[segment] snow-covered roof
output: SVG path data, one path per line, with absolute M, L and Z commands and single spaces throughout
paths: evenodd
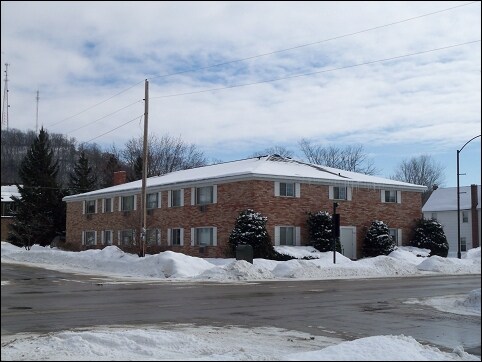
M 451 187 L 449 188 L 439 188 L 433 191 L 428 200 L 422 208 L 422 212 L 452 211 L 457 209 L 457 187 Z M 471 209 L 471 186 L 460 187 L 460 209 L 463 210 Z M 477 185 L 478 202 L 477 209 L 481 209 L 481 185 Z
M 1 201 L 4 202 L 8 202 L 13 201 L 12 198 L 12 196 L 18 197 L 19 198 L 21 196 L 16 186 L 14 185 L 7 185 L 5 186 L 1 186 Z
M 197 185 L 203 182 L 228 182 L 252 179 L 291 180 L 302 182 L 321 183 L 333 185 L 346 185 L 378 188 L 382 187 L 402 189 L 420 192 L 426 191 L 426 187 L 369 175 L 317 165 L 275 155 L 251 158 L 172 172 L 161 176 L 151 177 L 146 180 L 146 185 L 148 189 L 167 187 L 184 187 Z M 142 180 L 131 182 L 85 193 L 65 197 L 63 201 L 72 201 L 78 199 L 84 199 L 93 196 L 110 194 L 125 193 L 140 190 L 142 186 Z

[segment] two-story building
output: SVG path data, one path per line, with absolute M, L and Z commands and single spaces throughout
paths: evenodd
M 248 208 L 267 216 L 267 229 L 274 245 L 306 245 L 310 242 L 307 224 L 307 212 L 328 211 L 331 215 L 335 201 L 339 204 L 337 211 L 341 216 L 341 242 L 344 255 L 353 259 L 362 257 L 362 246 L 367 227 L 375 220 L 381 220 L 389 226 L 391 234 L 399 245 L 408 243 L 415 219 L 422 217 L 421 194 L 427 187 L 302 162 L 274 155 L 240 160 L 174 172 L 160 176 L 148 178 L 146 182 L 147 206 L 147 254 L 169 250 L 202 257 L 228 257 L 228 239 L 240 212 Z M 137 252 L 142 221 L 141 202 L 142 180 L 63 198 L 67 203 L 67 221 L 66 240 L 82 248 L 101 248 L 107 245 L 115 245 L 126 251 Z
M 433 219 L 437 221 L 442 225 L 445 234 L 449 243 L 449 252 L 447 256 L 456 257 L 458 252 L 458 225 L 460 225 L 460 240 L 461 253 L 463 254 L 468 250 L 480 246 L 481 234 L 481 185 L 475 185 L 459 187 L 460 216 L 460 224 L 457 221 L 458 216 L 457 197 L 457 187 L 443 188 L 439 188 L 433 191 L 427 201 L 423 206 L 422 211 L 425 219 Z

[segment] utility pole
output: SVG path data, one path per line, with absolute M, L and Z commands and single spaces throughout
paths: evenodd
M 146 203 L 147 199 L 146 194 L 146 184 L 148 163 L 147 159 L 148 151 L 148 143 L 147 141 L 148 135 L 148 81 L 146 78 L 145 83 L 145 100 L 144 126 L 143 147 L 143 155 L 142 184 L 141 207 L 142 213 L 141 236 L 141 244 L 140 257 L 145 257 L 146 232 L 147 234 L 146 223 L 147 206 Z
M 8 92 L 9 94 L 8 85 L 8 68 L 9 64 L 5 62 L 5 72 L 4 70 L 5 76 L 4 95 L 3 95 L 2 116 L 2 127 L 6 127 L 7 131 L 9 127 L 8 107 L 9 108 L 10 106 L 8 100 Z
M 39 98 L 39 90 L 37 90 L 36 101 L 36 133 L 38 133 L 38 114 Z

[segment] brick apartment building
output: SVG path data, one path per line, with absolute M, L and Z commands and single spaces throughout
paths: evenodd
M 414 220 L 422 216 L 421 194 L 427 187 L 337 169 L 310 164 L 275 155 L 270 155 L 174 172 L 160 176 L 148 178 L 146 184 L 147 229 L 146 252 L 150 254 L 168 250 L 203 257 L 228 257 L 228 239 L 240 212 L 248 208 L 267 216 L 267 229 L 274 245 L 307 245 L 309 241 L 306 212 L 327 211 L 332 214 L 334 201 L 338 203 L 337 211 L 341 216 L 341 242 L 344 256 L 354 259 L 362 257 L 362 243 L 368 226 L 375 220 L 381 220 L 387 224 L 398 245 L 408 243 Z M 107 245 L 115 245 L 126 251 L 138 253 L 139 247 L 139 232 L 142 226 L 141 197 L 142 181 L 140 180 L 63 198 L 67 205 L 67 221 L 66 240 L 82 249 L 91 248 L 102 248 Z

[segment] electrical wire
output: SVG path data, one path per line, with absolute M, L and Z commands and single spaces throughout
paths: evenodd
M 139 116 L 138 116 L 131 120 L 126 122 L 119 126 L 104 133 L 98 136 L 88 140 L 82 143 L 88 143 L 94 140 L 112 132 L 134 121 L 138 119 L 139 118 L 140 120 L 143 116 L 143 114 Z

